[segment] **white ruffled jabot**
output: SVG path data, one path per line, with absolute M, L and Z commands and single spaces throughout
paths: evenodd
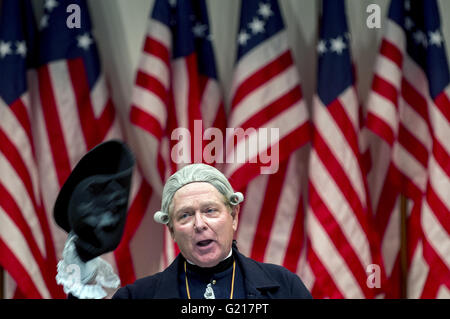
M 111 265 L 100 257 L 97 257 L 84 263 L 78 256 L 74 242 L 77 237 L 74 233 L 69 233 L 62 255 L 63 259 L 58 262 L 56 280 L 58 284 L 63 285 L 64 291 L 67 294 L 71 293 L 74 296 L 80 299 L 101 299 L 107 296 L 107 294 L 103 287 L 110 288 L 117 288 L 120 284 L 120 278 L 115 274 Z

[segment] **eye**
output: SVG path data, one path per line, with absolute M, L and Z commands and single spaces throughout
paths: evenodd
M 179 220 L 183 220 L 188 218 L 191 214 L 188 212 L 181 212 L 180 214 L 179 212 L 178 218 Z
M 210 207 L 206 209 L 205 212 L 208 213 L 213 213 L 217 211 L 217 209 L 212 207 Z

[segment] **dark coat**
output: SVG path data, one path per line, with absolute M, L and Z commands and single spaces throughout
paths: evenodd
M 311 299 L 311 295 L 299 277 L 285 268 L 278 265 L 258 262 L 246 257 L 234 249 L 234 254 L 243 272 L 245 288 L 248 299 Z M 183 258 L 178 255 L 176 259 L 165 270 L 154 275 L 139 279 L 134 283 L 121 288 L 114 294 L 113 299 L 181 299 L 178 284 L 178 270 L 183 268 L 179 265 L 183 262 Z

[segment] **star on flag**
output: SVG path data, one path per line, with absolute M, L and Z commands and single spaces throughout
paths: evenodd
M 340 35 L 337 38 L 329 40 L 331 41 L 331 50 L 332 52 L 336 52 L 338 55 L 342 54 L 343 50 L 347 48 L 347 46 Z
M 251 30 L 253 34 L 263 33 L 264 32 L 265 22 L 255 17 L 248 25 Z
M 24 58 L 26 56 L 27 50 L 26 44 L 24 40 L 22 41 L 17 41 L 16 44 L 16 53 Z
M 78 44 L 77 42 L 78 47 L 79 47 L 85 50 L 88 50 L 90 45 L 93 43 L 93 39 L 90 37 L 89 33 L 84 33 L 84 34 L 77 37 Z
M 442 43 L 443 43 L 443 39 L 441 34 L 439 30 L 437 30 L 433 32 L 431 31 L 430 30 L 428 34 L 429 36 L 429 44 L 431 45 L 435 45 L 439 47 L 441 47 Z
M 12 54 L 11 46 L 11 42 L 8 42 L 0 41 L 0 54 L 1 58 L 4 58 L 6 55 L 11 54 Z

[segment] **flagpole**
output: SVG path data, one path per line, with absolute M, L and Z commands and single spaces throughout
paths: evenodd
M 4 299 L 4 270 L 0 265 L 0 299 Z
M 407 274 L 408 270 L 407 259 L 407 200 L 405 196 L 401 194 L 400 199 L 400 232 L 401 236 L 400 249 L 400 254 L 401 288 L 401 294 L 400 298 L 405 299 L 407 298 Z

